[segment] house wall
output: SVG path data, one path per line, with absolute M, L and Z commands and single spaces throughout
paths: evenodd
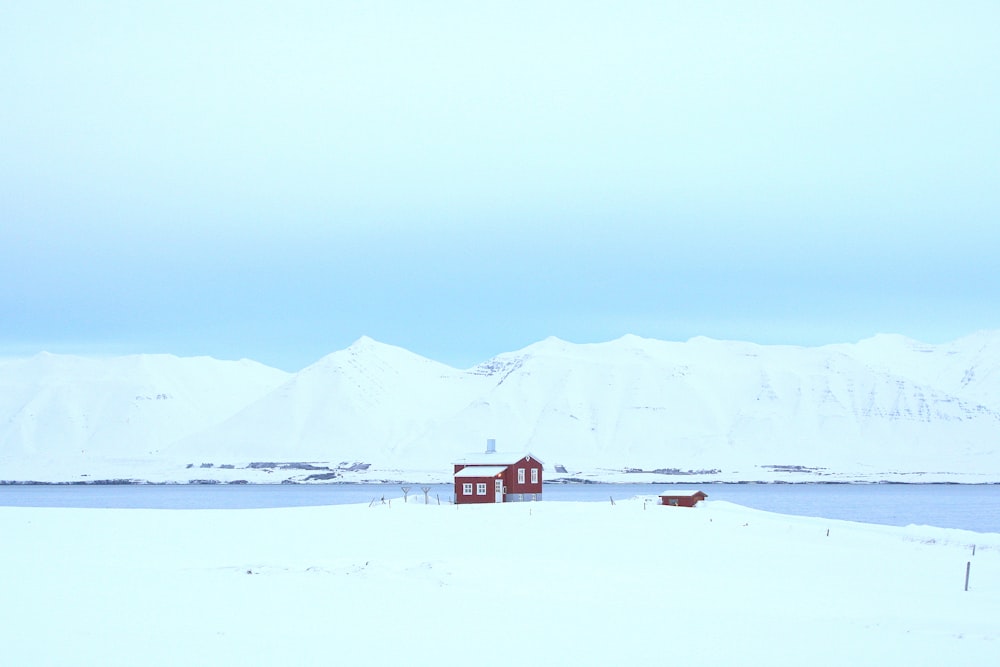
M 698 495 L 690 496 L 673 496 L 665 495 L 660 497 L 660 501 L 662 505 L 685 507 L 694 507 L 698 501 L 703 500 L 705 496 Z
M 472 504 L 495 503 L 495 483 L 496 477 L 491 476 L 487 477 L 483 477 L 476 477 L 456 478 L 455 482 L 454 495 L 456 504 Z M 481 483 L 486 483 L 486 495 L 476 495 L 476 486 Z M 472 495 L 465 495 L 463 492 L 463 485 L 472 483 Z
M 541 499 L 543 477 L 542 464 L 531 457 L 525 457 L 510 466 L 504 474 L 504 481 L 506 489 L 505 501 L 511 502 L 520 500 L 523 494 L 524 500 Z M 518 483 L 518 469 L 524 469 L 524 483 Z M 533 484 L 531 480 L 531 469 L 537 470 L 537 482 Z

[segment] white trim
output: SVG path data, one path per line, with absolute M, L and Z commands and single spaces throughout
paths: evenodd
M 525 484 L 526 475 L 525 474 L 525 468 L 517 468 L 517 484 Z
M 476 484 L 476 496 L 485 496 L 487 493 L 487 484 L 481 482 Z
M 472 483 L 464 483 L 462 488 L 463 488 L 462 495 L 472 495 L 473 491 L 473 487 Z
M 539 476 L 539 472 L 537 468 L 531 468 L 531 484 L 537 484 L 538 482 Z

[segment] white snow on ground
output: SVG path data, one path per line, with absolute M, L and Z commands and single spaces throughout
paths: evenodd
M 7 665 L 567 665 L 982 665 L 995 664 L 1000 650 L 1000 535 L 926 527 L 897 528 L 766 513 L 712 500 L 692 509 L 659 507 L 641 498 L 615 504 L 546 502 L 485 506 L 423 505 L 412 500 L 386 504 L 255 510 L 120 510 L 0 508 L 1 653 Z M 966 562 L 971 562 L 970 589 L 964 592 Z

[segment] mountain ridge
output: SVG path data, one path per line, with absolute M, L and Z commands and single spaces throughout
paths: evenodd
M 0 464 L 4 480 L 51 468 L 54 475 L 76 480 L 84 468 L 108 461 L 127 461 L 140 477 L 146 469 L 177 468 L 179 462 L 215 461 L 234 465 L 256 460 L 364 462 L 379 471 L 447 470 L 449 460 L 493 436 L 508 449 L 533 451 L 546 460 L 585 474 L 627 470 L 713 470 L 765 478 L 768 466 L 852 474 L 928 474 L 1000 481 L 1000 331 L 981 331 L 945 344 L 931 345 L 896 335 L 880 335 L 854 343 L 813 347 L 770 345 L 696 337 L 682 343 L 628 335 L 607 342 L 576 344 L 552 337 L 461 370 L 366 336 L 292 374 L 249 361 L 227 362 L 204 357 L 137 355 L 96 359 L 46 353 L 0 364 Z

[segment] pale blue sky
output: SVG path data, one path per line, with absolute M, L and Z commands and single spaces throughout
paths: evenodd
M 0 2 L 0 356 L 48 351 L 86 353 L 164 352 L 257 360 L 293 371 L 366 335 L 462 368 L 552 335 L 576 342 L 603 341 L 629 333 L 675 341 L 697 336 L 807 345 L 855 341 L 885 331 L 937 343 L 1000 325 L 1000 214 L 1000 2 L 835 2 L 65 2 Z

